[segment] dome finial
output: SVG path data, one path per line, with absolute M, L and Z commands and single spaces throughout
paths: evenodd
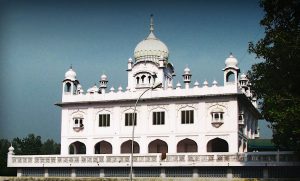
M 153 18 L 153 14 L 151 14 L 150 17 L 150 32 L 154 32 L 154 25 Z

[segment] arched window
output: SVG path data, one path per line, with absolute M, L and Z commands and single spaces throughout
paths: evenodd
M 139 82 L 140 78 L 138 77 L 136 77 L 137 84 L 139 84 Z
M 144 75 L 141 76 L 142 83 L 144 83 L 144 80 L 146 76 Z
M 168 153 L 168 146 L 166 142 L 159 139 L 157 139 L 149 143 L 148 148 L 148 153 Z
M 227 73 L 226 78 L 226 82 L 235 82 L 235 74 L 234 73 L 230 71 L 230 72 Z
M 190 139 L 186 138 L 187 139 L 184 139 L 178 142 L 177 147 L 177 153 L 195 152 L 199 151 L 198 150 L 197 143 L 194 141 Z
M 71 83 L 69 82 L 68 81 L 65 85 L 65 92 L 70 93 L 71 91 Z
M 112 154 L 112 146 L 109 142 L 105 141 L 102 141 L 98 142 L 96 145 L 95 143 L 94 149 L 94 153 L 97 154 Z
M 148 76 L 149 85 L 151 82 L 151 76 Z
M 132 147 L 132 140 L 127 140 L 129 141 L 126 141 L 121 144 L 121 151 L 122 155 L 124 153 L 131 153 Z M 140 152 L 140 148 L 138 143 L 134 141 L 133 146 L 133 153 L 138 153 Z
M 207 152 L 228 152 L 229 150 L 227 141 L 224 140 L 219 138 L 217 138 L 210 140 L 207 144 Z
M 77 141 L 69 145 L 69 154 L 86 154 L 86 147 L 84 143 Z

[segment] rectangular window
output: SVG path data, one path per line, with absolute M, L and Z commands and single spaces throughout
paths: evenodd
M 165 112 L 153 112 L 153 125 L 164 125 L 165 123 Z
M 181 123 L 184 124 L 193 124 L 194 122 L 194 110 L 184 110 L 182 111 L 181 112 Z
M 125 126 L 132 126 L 133 124 L 133 119 L 135 118 L 134 124 L 136 127 L 137 113 L 125 113 Z
M 110 114 L 100 114 L 99 117 L 99 127 L 109 127 L 110 125 Z

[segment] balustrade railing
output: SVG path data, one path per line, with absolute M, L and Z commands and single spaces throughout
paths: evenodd
M 244 165 L 248 163 L 264 163 L 295 162 L 300 163 L 295 160 L 295 155 L 291 152 L 250 152 L 248 153 L 238 153 L 234 154 L 224 153 L 210 153 L 203 155 L 196 153 L 189 153 L 167 154 L 165 159 L 162 160 L 161 154 L 135 154 L 133 158 L 134 163 L 141 165 L 148 166 L 158 166 L 162 164 L 169 164 L 169 166 L 181 164 L 182 166 L 190 164 L 197 165 L 213 163 L 219 164 L 226 163 L 230 164 L 234 163 L 238 166 L 239 165 Z M 63 155 L 12 155 L 8 154 L 8 167 L 37 167 L 41 165 L 46 166 L 67 166 L 65 165 L 74 166 L 96 166 L 94 165 L 102 166 L 127 166 L 130 162 L 130 155 L 125 154 L 119 155 L 69 155 L 65 156 Z

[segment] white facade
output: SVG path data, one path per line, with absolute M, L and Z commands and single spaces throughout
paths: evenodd
M 66 72 L 63 84 L 62 102 L 58 104 L 62 109 L 61 128 L 61 155 L 78 154 L 110 154 L 117 155 L 131 152 L 132 122 L 135 102 L 142 93 L 156 83 L 162 83 L 162 87 L 154 90 L 150 90 L 143 95 L 136 108 L 137 123 L 135 127 L 134 152 L 142 154 L 155 153 L 164 153 L 171 154 L 183 152 L 193 152 L 203 154 L 210 152 L 225 152 L 234 153 L 247 151 L 247 140 L 256 138 L 258 134 L 258 122 L 259 114 L 256 108 L 256 99 L 249 87 L 248 79 L 244 74 L 239 77 L 238 60 L 231 55 L 225 60 L 224 77 L 224 85 L 219 85 L 215 80 L 210 86 L 205 80 L 202 86 L 196 81 L 194 85 L 190 85 L 192 74 L 190 69 L 186 67 L 183 72 L 183 84 L 178 83 L 174 86 L 173 78 L 175 74 L 173 66 L 168 58 L 169 54 L 167 46 L 155 37 L 152 17 L 151 19 L 150 32 L 146 39 L 140 42 L 134 50 L 134 59 L 129 59 L 127 64 L 128 84 L 126 88 L 119 87 L 117 90 L 107 89 L 108 79 L 106 75 L 100 76 L 99 87 L 95 86 L 84 91 L 76 78 L 76 74 L 72 68 Z

